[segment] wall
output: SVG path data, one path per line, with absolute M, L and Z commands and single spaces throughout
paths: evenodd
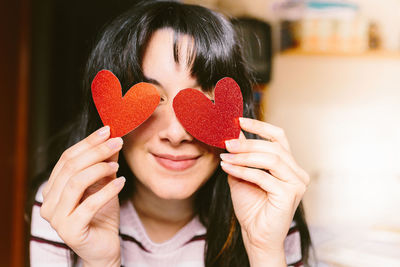
M 400 58 L 389 58 L 377 56 L 361 57 L 342 57 L 287 55 L 280 55 L 275 58 L 273 81 L 268 91 L 265 105 L 267 121 L 279 125 L 285 129 L 291 142 L 294 155 L 299 162 L 312 176 L 312 184 L 305 198 L 306 209 L 311 224 L 329 225 L 329 223 L 351 225 L 400 225 L 400 216 L 395 210 L 400 201 L 400 197 L 394 190 L 400 187 L 400 115 Z

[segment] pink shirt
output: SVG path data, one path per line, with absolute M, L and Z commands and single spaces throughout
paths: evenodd
M 149 267 L 166 266 L 166 262 L 169 266 L 184 267 L 204 267 L 204 252 L 206 228 L 202 225 L 197 216 L 176 233 L 171 239 L 162 243 L 155 243 L 150 240 L 131 201 L 127 201 L 121 205 L 120 216 L 121 266 Z M 36 195 L 32 213 L 30 247 L 30 262 L 32 267 L 60 266 L 72 266 L 71 250 L 58 235 L 48 222 L 40 216 L 40 206 L 43 201 L 42 196 L 42 192 L 45 182 L 40 187 Z M 289 266 L 302 266 L 301 259 L 300 235 L 294 222 L 293 222 L 285 243 L 286 259 Z M 78 266 L 82 266 L 82 262 L 78 259 Z

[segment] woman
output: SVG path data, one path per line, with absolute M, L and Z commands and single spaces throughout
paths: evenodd
M 236 35 L 230 23 L 221 15 L 201 7 L 171 2 L 147 2 L 133 8 L 113 21 L 104 31 L 92 52 L 87 65 L 85 77 L 86 103 L 78 124 L 71 131 L 69 144 L 36 194 L 36 201 L 32 211 L 31 266 L 38 266 L 42 263 L 69 264 L 70 251 L 76 263 L 91 266 L 280 266 L 306 264 L 310 241 L 300 202 L 309 181 L 308 175 L 297 164 L 291 155 L 287 140 L 281 129 L 254 119 L 251 87 L 252 81 L 243 59 Z M 173 111 L 172 102 L 176 94 L 184 88 L 194 88 L 202 91 L 212 99 L 214 86 L 222 77 L 231 77 L 240 85 L 244 101 L 244 118 L 240 122 L 241 129 L 249 133 L 237 140 L 226 141 L 227 153 L 195 140 L 180 124 Z M 161 94 L 160 104 L 148 120 L 123 138 L 111 138 L 108 126 L 100 128 L 101 123 L 90 95 L 90 84 L 97 72 L 103 69 L 109 69 L 120 79 L 124 94 L 133 84 L 143 81 L 154 84 Z

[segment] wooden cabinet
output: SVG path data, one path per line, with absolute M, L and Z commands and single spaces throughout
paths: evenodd
M 27 257 L 26 234 L 27 226 L 24 222 L 24 209 L 26 193 L 27 130 L 28 123 L 27 119 L 29 76 L 29 53 L 30 11 L 29 0 L 18 0 L 14 1 L 0 1 L 0 8 L 0 94 L 0 121 L 1 125 L 0 136 L 0 163 L 1 168 L 0 191 L 0 201 L 2 216 L 0 226 L 2 230 L 0 254 L 0 266 L 13 266 L 17 267 L 24 266 Z

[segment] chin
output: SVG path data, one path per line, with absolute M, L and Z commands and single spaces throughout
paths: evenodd
M 185 200 L 191 197 L 194 194 L 184 194 L 181 192 L 164 192 L 160 194 L 157 194 L 158 197 L 162 199 L 169 200 Z
M 168 200 L 182 200 L 190 198 L 197 190 L 200 186 L 182 184 L 178 182 L 174 181 L 167 184 L 158 184 L 154 186 L 156 187 L 151 188 L 151 189 L 155 195 L 156 195 L 160 198 Z

